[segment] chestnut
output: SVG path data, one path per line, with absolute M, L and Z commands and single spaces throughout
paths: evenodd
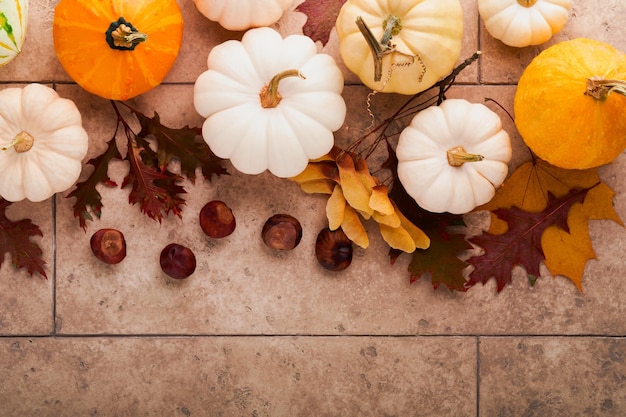
M 341 229 L 332 231 L 328 228 L 324 228 L 319 233 L 316 240 L 315 249 L 316 257 L 320 265 L 329 270 L 334 271 L 341 271 L 345 269 L 351 264 L 353 253 L 353 247 L 352 242 Z
M 222 238 L 228 236 L 235 230 L 236 224 L 235 218 L 230 208 L 222 201 L 216 199 L 205 204 L 200 211 L 199 216 L 199 223 L 204 233 L 208 236 L 214 238 Z
M 176 243 L 171 243 L 164 247 L 160 254 L 160 264 L 161 268 L 165 274 L 174 279 L 184 279 L 190 276 L 196 270 L 196 259 L 192 250 L 182 245 Z
M 300 222 L 293 216 L 286 214 L 275 214 L 267 220 L 262 229 L 262 237 L 263 241 L 269 248 L 279 250 L 292 250 L 299 244 L 302 237 L 302 228 Z
M 123 233 L 118 230 L 109 228 L 104 228 L 95 232 L 90 239 L 90 244 L 93 254 L 101 261 L 107 264 L 116 264 L 122 261 L 126 255 L 126 244 Z

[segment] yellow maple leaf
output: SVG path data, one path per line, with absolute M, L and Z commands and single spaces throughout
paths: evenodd
M 525 163 L 515 170 L 496 192 L 492 200 L 476 209 L 476 211 L 483 210 L 491 211 L 502 208 L 509 208 L 514 206 L 529 212 L 541 212 L 547 207 L 550 194 L 557 198 L 564 197 L 571 189 L 585 189 L 590 188 L 599 183 L 600 179 L 596 168 L 584 170 L 569 170 L 556 167 L 538 158 Z M 504 234 L 509 226 L 491 212 L 491 223 L 488 231 L 493 234 Z

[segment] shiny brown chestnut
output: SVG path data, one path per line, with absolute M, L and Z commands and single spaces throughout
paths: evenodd
M 217 200 L 213 200 L 204 205 L 199 214 L 199 220 L 201 228 L 206 235 L 213 238 L 222 238 L 231 234 L 235 229 L 236 225 L 236 221 L 231 209 L 223 201 Z
M 320 265 L 329 270 L 334 271 L 340 271 L 344 270 L 351 264 L 353 253 L 353 247 L 352 242 L 341 229 L 331 231 L 328 227 L 320 231 L 316 240 L 315 251 L 316 257 Z
M 116 264 L 122 261 L 126 255 L 126 244 L 123 233 L 118 230 L 109 228 L 104 228 L 95 232 L 90 239 L 90 246 L 93 253 L 99 260 L 107 264 Z
M 293 216 L 286 214 L 275 214 L 268 219 L 264 225 L 261 233 L 263 241 L 269 248 L 279 250 L 292 250 L 299 244 L 302 237 L 302 227 L 299 221 Z
M 160 255 L 160 265 L 163 272 L 173 279 L 184 279 L 190 276 L 196 270 L 196 259 L 192 250 L 182 245 L 174 243 L 171 243 L 164 247 Z

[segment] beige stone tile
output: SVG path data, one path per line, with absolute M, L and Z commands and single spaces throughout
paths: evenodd
M 570 18 L 563 30 L 543 45 L 520 48 L 509 47 L 492 37 L 487 31 L 482 22 L 480 24 L 480 46 L 483 53 L 481 71 L 481 83 L 495 83 L 515 84 L 528 64 L 541 50 L 561 41 L 580 37 L 584 37 L 600 40 L 611 44 L 622 51 L 626 50 L 626 3 L 621 0 L 608 0 L 601 3 L 590 1 L 573 2 Z
M 493 283 L 473 288 L 466 294 L 450 294 L 445 291 L 433 291 L 427 277 L 410 286 L 406 269 L 411 256 L 403 255 L 393 267 L 388 265 L 385 247 L 374 224 L 366 223 L 372 244 L 368 250 L 356 249 L 352 267 L 340 274 L 324 271 L 314 259 L 315 234 L 325 225 L 325 197 L 305 195 L 293 183 L 264 174 L 250 177 L 231 170 L 232 175 L 186 186 L 189 191 L 182 221 L 175 217 L 167 218 L 160 224 L 149 219 L 127 203 L 128 190 L 102 188 L 104 208 L 101 220 L 90 223 L 85 234 L 71 214 L 71 200 L 61 199 L 58 204 L 57 331 L 62 334 L 418 334 L 624 334 L 625 322 L 614 319 L 624 312 L 624 282 L 618 278 L 626 274 L 621 258 L 626 231 L 611 222 L 591 222 L 598 259 L 590 262 L 583 284 L 586 294 L 581 295 L 566 278 L 551 279 L 546 272 L 535 287 L 530 287 L 521 268 L 513 273 L 513 284 L 497 295 Z M 149 114 L 156 109 L 164 122 L 173 126 L 198 125 L 202 122 L 191 104 L 192 86 L 163 86 L 133 101 L 133 105 Z M 64 86 L 59 91 L 74 98 L 83 112 L 91 141 L 90 158 L 101 151 L 114 130 L 114 114 L 108 103 L 83 92 L 78 87 Z M 282 212 L 294 215 L 303 223 L 304 235 L 301 245 L 289 253 L 272 253 L 260 241 L 260 230 L 267 217 Z M 198 227 L 197 215 L 203 204 L 212 199 L 225 200 L 233 209 L 239 223 L 234 234 L 222 240 L 207 239 Z M 88 239 L 99 227 L 116 227 L 125 232 L 129 247 L 128 258 L 117 266 L 105 266 L 90 254 Z M 184 283 L 170 280 L 160 270 L 157 257 L 162 247 L 173 241 L 192 247 L 198 259 L 198 271 Z M 345 97 L 352 111 L 345 127 L 337 135 L 342 146 L 362 136 L 369 124 L 366 106 L 367 90 L 355 86 L 346 88 Z M 510 110 L 514 91 L 512 86 L 498 87 L 456 86 L 447 95 L 482 103 L 487 96 Z M 623 180 L 623 157 L 602 174 L 617 192 L 616 209 L 624 218 Z M 379 122 L 397 108 L 399 98 L 389 95 L 376 95 L 371 106 Z M 514 166 L 529 158 L 509 118 L 492 103 L 486 103 L 499 113 L 515 144 Z M 109 173 L 120 184 L 127 170 L 123 163 L 115 163 Z M 400 130 L 401 123 L 390 126 Z M 374 159 L 380 163 L 384 155 Z
M 480 338 L 480 394 L 479 401 L 480 417 L 547 416 L 623 416 L 626 412 L 626 366 L 625 362 L 626 344 L 623 338 L 512 338 Z
M 474 338 L 379 338 L 359 337 L 321 338 L 299 337 L 99 338 L 11 338 L 0 340 L 0 376 L 3 381 L 13 381 L 0 389 L 0 397 L 4 415 L 71 416 L 100 415 L 131 416 L 144 415 L 167 416 L 181 415 L 242 416 L 290 416 L 473 415 L 476 409 L 476 342 Z
M 70 80 L 57 59 L 54 49 L 52 34 L 53 8 L 57 1 L 32 1 L 29 8 L 29 17 L 25 41 L 22 52 L 8 64 L 0 68 L 0 81 L 22 81 L 33 82 Z
M 42 257 L 46 264 L 44 268 L 48 280 L 37 273 L 30 275 L 25 268 L 18 270 L 14 267 L 9 254 L 4 255 L 2 266 L 0 270 L 0 335 L 33 335 L 50 334 L 53 330 L 53 293 L 54 289 L 53 220 L 54 209 L 52 198 L 39 203 L 33 203 L 26 200 L 11 204 L 7 210 L 7 217 L 13 221 L 29 219 L 40 228 L 44 237 L 36 237 L 31 240 L 39 245 L 43 252 Z

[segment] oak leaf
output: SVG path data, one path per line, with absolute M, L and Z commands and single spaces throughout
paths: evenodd
M 168 165 L 174 160 L 179 161 L 182 175 L 194 183 L 196 178 L 196 169 L 200 167 L 205 179 L 210 180 L 213 175 L 217 176 L 226 174 L 226 169 L 222 166 L 221 161 L 210 149 L 201 136 L 201 128 L 187 126 L 180 128 L 171 128 L 163 125 L 160 120 L 160 116 L 155 112 L 152 118 L 146 116 L 140 112 L 131 109 L 141 125 L 141 129 L 136 138 L 138 146 L 143 147 L 148 154 L 152 152 L 146 139 L 150 137 L 154 138 L 156 142 L 156 155 L 158 162 L 158 168 L 162 171 L 166 170 Z
M 85 180 L 77 183 L 75 189 L 68 194 L 67 198 L 75 197 L 76 201 L 73 206 L 73 210 L 74 216 L 78 218 L 80 227 L 86 231 L 87 221 L 93 221 L 92 213 L 99 219 L 101 215 L 103 205 L 101 196 L 96 187 L 100 183 L 113 187 L 118 185 L 108 176 L 108 167 L 110 162 L 115 159 L 123 160 L 118 150 L 115 141 L 114 137 L 107 142 L 107 147 L 104 153 L 90 160 L 86 163 L 95 167 L 90 176 Z
M 41 229 L 29 219 L 23 219 L 16 221 L 10 220 L 6 215 L 6 210 L 12 203 L 0 197 L 0 267 L 4 261 L 5 254 L 9 252 L 13 266 L 17 269 L 26 268 L 31 276 L 36 272 L 47 279 L 47 276 L 44 269 L 45 262 L 42 258 L 42 250 L 38 244 L 32 241 L 32 237 L 43 236 Z
M 129 203 L 134 205 L 138 203 L 142 212 L 152 219 L 160 222 L 164 216 L 171 212 L 182 218 L 182 207 L 186 201 L 180 196 L 186 192 L 183 187 L 177 183 L 183 179 L 180 175 L 173 174 L 167 171 L 161 171 L 155 167 L 147 165 L 141 160 L 140 153 L 144 150 L 135 146 L 129 146 L 128 155 L 129 163 L 130 167 L 128 175 L 124 178 L 121 188 L 131 185 L 131 190 L 129 194 Z
M 315 41 L 321 41 L 324 45 L 328 42 L 331 31 L 335 26 L 339 11 L 346 0 L 307 0 L 298 6 L 295 10 L 303 13 L 307 16 L 307 20 L 303 28 L 304 35 L 308 36 Z

